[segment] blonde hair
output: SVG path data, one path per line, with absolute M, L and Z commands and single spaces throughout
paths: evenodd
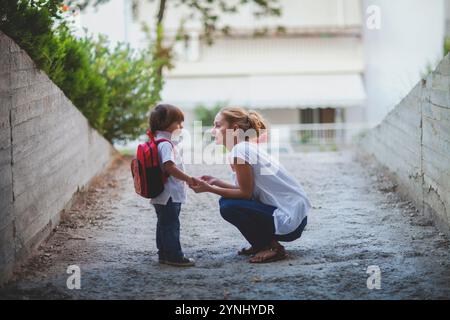
M 226 107 L 218 111 L 231 126 L 236 125 L 245 132 L 250 129 L 254 129 L 258 137 L 263 129 L 267 129 L 267 125 L 265 119 L 257 112 L 252 110 L 248 111 L 246 109 L 239 107 Z

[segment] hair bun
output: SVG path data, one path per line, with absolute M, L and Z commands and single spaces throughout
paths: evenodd
M 248 118 L 252 128 L 258 131 L 259 133 L 259 130 L 267 129 L 266 123 L 263 117 L 257 112 L 253 110 L 250 110 L 248 113 Z
M 266 122 L 261 115 L 257 112 L 253 110 L 247 111 L 246 109 L 239 107 L 225 107 L 219 111 L 225 119 L 230 125 L 236 125 L 245 132 L 250 129 L 253 129 L 257 135 L 260 135 L 260 131 L 267 128 Z

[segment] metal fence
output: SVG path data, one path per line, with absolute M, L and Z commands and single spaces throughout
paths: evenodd
M 362 135 L 374 126 L 367 123 L 334 123 L 322 124 L 318 123 L 316 124 L 300 124 L 278 125 L 271 125 L 269 132 L 269 140 L 268 149 L 277 148 L 279 153 L 289 153 L 315 151 L 336 151 L 348 148 L 355 144 Z M 137 145 L 148 139 L 144 134 L 142 137 L 134 141 L 131 141 L 123 145 L 115 145 L 120 150 L 127 150 L 131 153 L 134 153 Z M 202 127 L 201 131 L 203 134 L 203 144 L 207 145 L 212 143 L 212 138 L 210 135 L 211 127 Z M 192 134 L 192 128 L 185 129 Z
M 272 126 L 272 130 L 279 130 L 280 149 L 284 148 L 289 149 L 287 152 L 314 150 L 323 151 L 334 151 L 350 147 L 355 144 L 362 135 L 373 126 L 366 123 L 316 123 L 312 124 L 302 124 L 276 125 Z
M 362 134 L 374 126 L 367 123 L 316 123 L 312 124 L 300 124 L 272 125 L 268 133 L 277 141 L 272 141 L 273 145 L 277 144 L 281 153 L 289 153 L 307 151 L 335 151 L 348 148 L 355 144 Z M 202 127 L 204 133 L 209 132 L 212 127 Z

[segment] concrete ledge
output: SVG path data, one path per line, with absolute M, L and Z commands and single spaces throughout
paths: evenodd
M 366 153 L 374 156 L 376 160 L 389 170 L 399 185 L 399 191 L 414 202 L 417 208 L 426 216 L 432 218 L 439 230 L 450 236 L 450 55 L 446 56 L 440 63 L 434 72 L 420 82 L 416 86 L 385 118 L 383 122 L 366 135 L 361 141 L 360 148 Z
M 84 189 L 92 178 L 103 171 L 111 161 L 116 152 L 112 145 L 97 132 L 89 126 L 88 121 L 55 84 L 44 73 L 37 69 L 30 57 L 13 41 L 0 31 L 0 202 L 0 285 L 9 278 L 15 267 L 26 260 L 59 222 L 61 212 L 69 206 L 79 190 Z

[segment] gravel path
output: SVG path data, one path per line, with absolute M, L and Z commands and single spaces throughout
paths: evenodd
M 180 269 L 157 264 L 155 241 L 155 213 L 149 202 L 134 194 L 129 172 L 129 159 L 119 160 L 66 215 L 65 220 L 49 240 L 7 286 L 0 290 L 0 298 L 33 299 L 37 298 L 84 299 L 324 299 L 450 299 L 450 242 L 432 226 L 430 222 L 420 216 L 409 202 L 402 201 L 394 191 L 396 187 L 369 162 L 356 162 L 350 153 L 311 153 L 283 157 L 282 162 L 303 185 L 310 197 L 314 207 L 309 216 L 309 224 L 301 239 L 286 245 L 291 259 L 267 265 L 254 265 L 247 263 L 247 258 L 236 255 L 237 250 L 246 244 L 239 232 L 221 218 L 218 211 L 217 196 L 209 194 L 195 194 L 189 189 L 189 201 L 182 209 L 182 244 L 186 254 L 198 260 L 195 268 Z M 187 169 L 192 175 L 209 174 L 228 178 L 228 167 L 219 165 L 211 166 L 188 165 Z M 81 290 L 69 290 L 66 286 L 68 265 L 78 265 L 81 269 Z M 367 266 L 378 265 L 381 271 L 381 290 L 367 289 Z

